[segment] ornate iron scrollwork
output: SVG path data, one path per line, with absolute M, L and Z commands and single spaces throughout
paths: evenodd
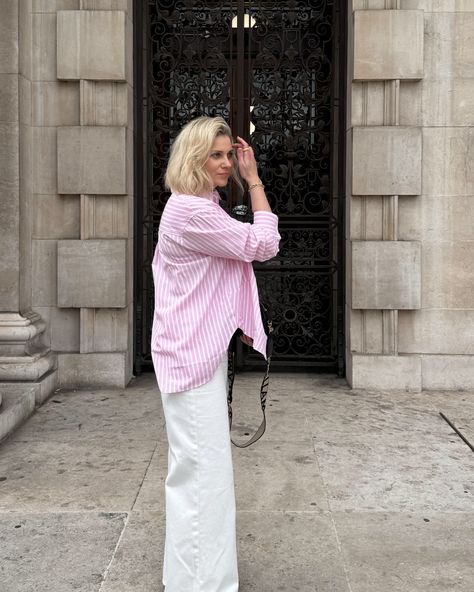
M 160 216 L 168 195 L 162 183 L 171 143 L 182 125 L 197 115 L 222 115 L 239 135 L 250 136 L 260 167 L 260 174 L 273 209 L 279 215 L 282 240 L 279 257 L 266 264 L 255 264 L 259 288 L 272 301 L 277 329 L 274 351 L 275 365 L 336 368 L 336 339 L 341 321 L 337 316 L 335 293 L 343 288 L 340 279 L 340 253 L 337 246 L 341 231 L 340 208 L 335 180 L 337 153 L 334 147 L 336 133 L 334 122 L 337 99 L 335 48 L 338 9 L 334 0 L 291 0 L 280 2 L 238 0 L 233 2 L 180 0 L 148 0 L 146 13 L 147 41 L 146 105 L 148 158 L 144 169 L 147 175 L 138 251 L 141 270 L 141 317 L 137 323 L 139 341 L 137 355 L 149 360 L 149 335 L 153 310 L 153 289 L 149 267 L 157 237 Z M 227 197 L 229 208 L 247 200 L 232 190 Z

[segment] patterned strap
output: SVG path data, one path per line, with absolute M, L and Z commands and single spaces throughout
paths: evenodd
M 243 443 L 238 443 L 231 438 L 232 444 L 240 448 L 246 448 L 261 438 L 265 431 L 266 427 L 266 419 L 265 412 L 269 381 L 269 377 L 271 358 L 273 347 L 273 336 L 271 332 L 268 336 L 267 349 L 267 364 L 265 373 L 260 390 L 260 399 L 263 418 L 259 427 L 250 439 Z M 227 400 L 228 404 L 229 430 L 232 426 L 232 399 L 233 385 L 235 377 L 235 348 L 231 347 L 228 352 L 228 393 Z

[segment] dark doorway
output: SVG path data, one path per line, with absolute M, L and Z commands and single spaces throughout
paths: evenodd
M 135 368 L 138 373 L 151 367 L 150 339 L 153 313 L 153 288 L 151 265 L 162 210 L 169 195 L 162 183 L 171 142 L 184 124 L 198 115 L 221 115 L 230 123 L 234 133 L 249 139 L 256 152 L 261 177 L 273 210 L 278 216 L 282 240 L 279 256 L 272 261 L 254 265 L 261 294 L 271 303 L 276 327 L 273 366 L 283 370 L 310 370 L 344 374 L 344 271 L 343 267 L 345 54 L 346 20 L 344 4 L 335 0 L 243 1 L 148 0 L 135 3 L 136 181 L 135 260 Z M 228 209 L 249 199 L 231 187 L 225 197 Z M 259 362 L 252 352 L 240 351 L 239 364 L 245 368 L 255 367 Z

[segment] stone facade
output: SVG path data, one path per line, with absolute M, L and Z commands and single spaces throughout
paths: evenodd
M 29 397 L 22 407 L 31 411 L 33 400 L 38 406 L 57 386 L 126 385 L 132 376 L 133 328 L 133 16 L 131 0 L 24 0 L 5 3 L 0 19 L 0 126 L 3 140 L 0 155 L 0 249 L 0 382 L 8 383 L 8 393 L 17 392 Z M 347 380 L 355 388 L 454 389 L 474 387 L 474 169 L 471 156 L 474 143 L 474 6 L 472 0 L 352 0 L 349 18 L 347 102 L 346 318 Z
M 11 403 L 14 392 L 40 403 L 59 385 L 76 386 L 95 384 L 125 386 L 132 376 L 133 198 L 133 39 L 132 2 L 112 0 L 24 0 L 7 2 L 0 17 L 0 124 L 3 138 L 0 159 L 1 226 L 0 299 L 0 376 Z M 31 406 L 22 401 L 23 408 L 31 410 Z
M 464 389 L 474 387 L 474 213 L 473 196 L 474 170 L 470 155 L 473 140 L 474 106 L 472 98 L 474 87 L 474 3 L 468 0 L 354 0 L 350 29 L 348 85 L 347 265 L 346 308 L 347 380 L 356 388 Z

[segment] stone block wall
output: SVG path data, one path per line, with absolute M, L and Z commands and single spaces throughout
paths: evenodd
M 0 16 L 0 200 L 0 380 L 33 390 L 38 404 L 58 385 L 125 385 L 131 377 L 133 348 L 132 280 L 133 276 L 133 0 L 17 0 L 5 3 Z M 347 379 L 356 388 L 453 389 L 474 387 L 474 43 L 474 6 L 472 0 L 351 0 L 348 62 L 346 281 Z
M 132 301 L 133 253 L 133 24 L 132 2 L 112 0 L 81 0 L 80 10 L 66 10 L 57 12 L 57 77 L 63 81 L 78 85 L 79 105 L 79 121 L 58 127 L 57 158 L 57 189 L 61 196 L 77 195 L 80 205 L 80 234 L 77 240 L 59 240 L 58 245 L 57 295 L 59 308 L 71 308 L 78 313 L 78 350 L 59 356 L 59 376 L 62 384 L 104 384 L 125 385 L 131 377 L 133 348 L 133 305 Z
M 0 35 L 0 44 L 8 45 L 9 64 L 1 64 L 0 125 L 12 146 L 0 163 L 0 177 L 14 193 L 13 199 L 1 188 L 7 208 L 2 215 L 0 240 L 11 261 L 2 257 L 1 310 L 11 311 L 8 323 L 36 323 L 35 344 L 52 362 L 57 384 L 68 386 L 103 385 L 125 386 L 132 375 L 133 323 L 133 6 L 132 0 L 24 0 L 8 2 L 12 23 L 0 16 L 1 28 L 9 31 L 8 36 Z M 0 353 L 2 348 L 2 321 L 0 317 Z M 12 179 L 3 176 L 3 164 L 6 168 Z M 13 49 L 15 45 L 21 49 L 15 59 Z M 13 240 L 21 232 L 21 240 Z M 20 64 L 23 53 L 25 65 Z
M 350 27 L 348 83 L 348 138 L 347 271 L 346 326 L 348 381 L 356 388 L 447 389 L 473 388 L 474 382 L 474 169 L 472 162 L 474 111 L 474 4 L 467 0 L 353 0 Z
M 35 143 L 37 136 L 35 125 L 35 114 L 32 108 L 32 96 L 38 71 L 47 66 L 38 60 L 34 52 L 37 42 L 34 32 L 33 13 L 33 0 L 26 0 L 22 2 L 4 2 L 0 16 L 0 132 L 2 140 L 0 146 L 0 403 L 2 390 L 8 382 L 9 392 L 18 394 L 19 398 L 26 392 L 34 396 L 29 405 L 39 404 L 50 395 L 57 384 L 57 358 L 44 341 L 47 323 L 34 309 L 33 302 L 34 267 L 37 262 L 50 261 L 52 246 L 47 240 L 40 249 L 32 240 L 34 229 L 37 223 L 35 217 L 35 182 L 43 179 L 39 165 L 41 158 L 35 158 Z M 47 300 L 50 291 L 41 277 L 38 286 Z

